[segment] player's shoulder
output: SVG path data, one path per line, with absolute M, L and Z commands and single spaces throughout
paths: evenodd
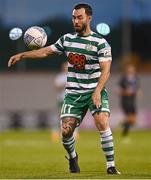
M 76 33 L 74 32 L 70 32 L 72 33 L 67 33 L 63 35 L 64 39 L 67 38 L 72 38 L 76 37 Z
M 75 38 L 75 33 L 65 33 L 67 34 L 62 34 L 64 35 L 60 36 L 59 40 L 60 39 L 63 44 L 65 41 L 69 41 L 69 39 L 71 39 Z
M 104 39 L 102 35 L 101 35 L 96 32 L 92 31 L 91 36 L 99 39 Z
M 101 35 L 95 32 L 92 32 L 91 36 L 98 42 L 98 46 L 100 44 L 104 44 L 105 42 L 106 46 L 110 46 L 109 45 L 106 39 Z

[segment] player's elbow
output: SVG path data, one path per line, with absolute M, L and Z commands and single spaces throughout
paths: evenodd
M 53 55 L 52 49 L 51 51 L 50 47 L 46 47 L 41 49 L 41 54 L 43 58 L 45 58 L 51 55 L 52 53 Z
M 110 76 L 110 71 L 106 71 L 101 73 L 105 75 L 104 76 L 108 79 Z

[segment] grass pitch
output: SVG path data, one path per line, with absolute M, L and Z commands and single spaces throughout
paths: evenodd
M 123 175 L 107 175 L 106 172 L 105 159 L 100 145 L 98 132 L 94 131 L 80 131 L 80 138 L 76 144 L 76 149 L 79 155 L 79 163 L 81 170 L 81 174 L 70 174 L 68 171 L 68 163 L 64 156 L 66 153 L 62 146 L 60 142 L 56 143 L 51 142 L 50 137 L 49 131 L 45 130 L 39 131 L 24 131 L 22 130 L 14 131 L 13 130 L 0 133 L 0 178 L 3 179 L 10 178 L 15 179 L 19 178 L 20 179 L 84 179 L 100 179 L 104 178 L 109 179 L 140 179 L 144 178 L 147 179 L 151 178 L 151 131 L 139 131 L 131 132 L 130 137 L 130 141 L 126 143 L 121 137 L 119 132 L 113 132 L 114 138 L 115 149 L 115 153 L 116 165 Z

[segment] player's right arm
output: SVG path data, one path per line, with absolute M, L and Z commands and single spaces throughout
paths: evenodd
M 32 59 L 45 58 L 54 54 L 55 54 L 55 50 L 54 52 L 50 46 L 46 46 L 48 47 L 40 48 L 42 49 L 28 51 L 17 54 L 11 57 L 8 62 L 8 67 L 12 66 L 13 65 L 18 61 L 25 59 L 31 58 Z

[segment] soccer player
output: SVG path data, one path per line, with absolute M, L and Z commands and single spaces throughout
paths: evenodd
M 62 143 L 64 147 L 68 153 L 69 157 L 69 171 L 72 173 L 79 173 L 80 169 L 78 163 L 78 155 L 74 147 L 75 140 L 73 134 L 76 127 L 80 125 L 88 109 L 90 110 L 94 118 L 95 123 L 100 135 L 100 143 L 104 152 L 106 158 L 107 172 L 109 174 L 121 174 L 115 167 L 114 157 L 113 138 L 111 130 L 109 124 L 109 116 L 110 112 L 107 91 L 105 85 L 109 77 L 110 73 L 110 68 L 112 59 L 111 54 L 111 49 L 109 45 L 105 39 L 91 30 L 90 24 L 92 17 L 92 9 L 90 5 L 83 3 L 81 3 L 76 5 L 73 9 L 72 16 L 73 25 L 75 32 L 73 33 L 68 33 L 64 35 L 54 44 L 50 46 L 45 47 L 38 50 L 34 50 L 20 53 L 11 57 L 8 63 L 9 67 L 19 61 L 26 58 L 34 58 L 32 59 L 43 58 L 55 54 L 60 54 L 64 52 L 68 58 L 68 74 L 66 86 L 66 93 L 62 107 L 61 114 L 61 122 Z
M 125 68 L 124 72 L 121 78 L 120 77 L 119 86 L 119 92 L 121 107 L 125 115 L 125 119 L 123 125 L 122 135 L 125 137 L 127 137 L 128 134 L 131 126 L 133 126 L 136 122 L 136 99 L 137 95 L 140 91 L 139 84 L 139 80 L 136 71 L 136 67 L 132 64 L 130 63 L 126 65 Z

